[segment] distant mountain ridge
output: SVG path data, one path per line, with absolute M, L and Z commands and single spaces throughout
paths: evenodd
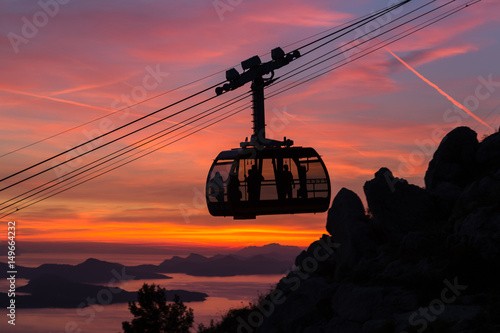
M 187 258 L 181 258 L 176 256 L 170 259 L 163 261 L 158 267 L 157 272 L 166 273 L 183 273 L 194 276 L 226 276 L 264 274 L 282 274 L 292 267 L 292 261 L 279 260 L 265 255 L 256 255 L 249 257 L 245 257 L 233 255 L 219 255 L 211 257 L 206 257 L 196 254 L 190 254 Z
M 117 263 L 113 263 L 99 260 L 94 258 L 90 258 L 85 261 L 77 265 L 59 264 L 44 264 L 35 268 L 17 266 L 18 276 L 28 279 L 32 279 L 47 275 L 57 276 L 71 281 L 83 283 L 106 283 L 113 279 L 129 280 L 152 279 L 170 279 L 171 277 L 156 273 L 152 270 L 139 269 Z M 1 262 L 0 268 L 6 271 L 7 264 Z
M 296 256 L 304 249 L 296 246 L 283 245 L 276 243 L 273 243 L 262 246 L 249 246 L 242 249 L 233 254 L 240 256 L 249 257 L 259 255 L 265 255 L 265 256 L 280 260 L 289 260 L 293 262 Z
M 225 276 L 265 274 L 281 274 L 290 269 L 296 256 L 303 250 L 299 247 L 293 246 L 285 246 L 274 243 L 263 246 L 250 246 L 237 251 L 233 254 L 225 255 L 220 254 L 209 257 L 194 253 L 184 258 L 178 256 L 174 256 L 158 265 L 149 264 L 133 266 L 127 266 L 117 263 L 90 258 L 77 265 L 61 264 L 43 264 L 36 268 L 17 266 L 19 275 L 27 279 L 31 279 L 46 275 L 60 276 L 71 281 L 83 283 L 101 283 L 109 281 L 117 276 L 124 276 L 129 280 L 152 279 L 168 279 L 172 278 L 160 273 L 182 273 L 195 276 Z M 0 263 L 0 270 L 8 271 L 6 263 Z
M 19 308 L 82 308 L 91 305 L 88 300 L 91 299 L 98 304 L 103 305 L 118 303 L 124 303 L 132 301 L 137 301 L 137 292 L 129 292 L 117 287 L 113 287 L 113 284 L 102 286 L 76 282 L 54 275 L 42 275 L 31 280 L 27 285 L 16 288 L 16 303 Z M 200 301 L 204 301 L 208 295 L 200 292 L 193 292 L 181 290 L 169 290 L 166 292 L 167 300 L 172 301 L 175 294 L 181 298 L 183 302 Z M 0 301 L 4 304 L 8 304 L 9 300 L 6 293 L 0 293 Z M 27 293 L 31 295 L 23 295 L 18 293 Z
M 105 292 L 113 297 L 108 304 L 132 301 L 136 299 L 136 293 L 112 287 L 121 281 L 132 280 L 145 280 L 172 279 L 162 273 L 182 273 L 194 276 L 226 276 L 266 274 L 285 274 L 292 266 L 294 257 L 300 252 L 301 248 L 290 246 L 282 246 L 278 244 L 270 244 L 265 246 L 244 248 L 231 255 L 216 255 L 209 257 L 194 253 L 184 258 L 177 256 L 165 260 L 159 265 L 148 264 L 135 266 L 126 266 L 121 264 L 90 258 L 76 265 L 62 264 L 44 264 L 34 268 L 17 266 L 18 277 L 29 279 L 28 285 L 16 287 L 16 292 L 27 293 L 31 295 L 15 295 L 24 308 L 59 307 L 66 308 L 86 306 L 82 301 L 90 297 L 95 297 L 99 293 Z M 179 295 L 183 301 L 204 301 L 208 294 L 180 290 L 167 290 L 167 299 L 172 299 L 175 294 Z M 0 263 L 0 270 L 4 272 L 8 271 L 7 263 Z M 0 293 L 0 301 L 8 301 L 6 293 Z
M 211 257 L 206 257 L 200 254 L 192 253 L 184 259 L 176 255 L 170 259 L 164 260 L 160 265 L 159 263 L 157 272 L 166 273 L 183 273 L 195 276 L 224 276 L 247 275 L 259 274 L 263 275 L 268 274 L 283 274 L 291 268 L 295 258 L 303 249 L 295 246 L 286 246 L 274 243 L 261 246 L 249 246 L 237 251 L 233 254 L 225 255 L 215 255 Z

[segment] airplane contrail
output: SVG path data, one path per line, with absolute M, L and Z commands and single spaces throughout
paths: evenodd
M 122 109 L 114 110 L 110 109 L 92 105 L 59 98 L 42 95 L 26 92 L 8 89 L 1 89 L 0 87 L 0 91 L 10 92 L 11 93 L 28 96 L 36 98 L 45 99 L 57 102 L 84 107 L 85 108 L 89 108 L 98 110 L 102 110 L 107 112 L 111 115 L 130 108 L 139 103 L 133 105 L 121 108 Z M 77 128 L 92 122 L 99 119 L 106 117 L 102 116 L 95 119 L 77 126 L 74 128 Z M 127 113 L 138 118 L 144 116 L 138 113 L 131 112 Z M 178 124 L 182 122 L 177 122 L 166 120 L 166 122 Z M 149 117 L 154 120 L 158 120 L 161 118 L 155 117 Z
M 91 105 L 63 99 L 47 96 L 31 93 L 20 91 L 8 89 L 0 89 L 1 90 L 6 92 L 33 97 L 38 98 L 45 99 L 57 102 L 63 103 L 89 108 L 100 110 L 102 110 L 111 113 L 115 111 L 109 109 Z
M 413 68 L 408 64 L 387 48 L 384 48 L 411 71 L 415 74 L 425 82 L 437 90 L 441 94 L 454 104 L 456 106 L 471 116 L 480 123 L 492 130 L 495 131 L 493 128 L 484 121 L 469 110 L 463 105 L 457 101 L 441 89 L 435 84 L 431 82 Z
M 11 93 L 49 100 L 62 103 L 100 110 L 106 111 L 111 115 L 124 110 L 130 108 L 131 106 L 116 110 L 113 110 L 96 106 L 58 98 L 20 91 L 8 89 L 4 89 L 0 88 L 0 91 L 3 91 Z M 37 144 L 48 140 L 60 135 L 89 124 L 95 121 L 103 118 L 109 115 L 105 115 L 86 122 L 58 133 L 52 135 L 29 144 L 0 155 L 0 159 L 1 158 L 6 156 Z M 165 120 L 165 122 L 171 123 L 176 125 L 184 123 L 181 122 L 176 122 L 169 120 Z M 128 113 L 136 117 L 142 117 L 142 115 L 131 112 Z M 155 117 L 150 118 L 154 120 L 159 120 L 159 118 Z

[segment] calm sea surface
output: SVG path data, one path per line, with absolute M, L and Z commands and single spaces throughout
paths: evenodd
M 209 323 L 210 319 L 217 319 L 231 308 L 246 305 L 257 298 L 260 293 L 265 293 L 278 282 L 282 275 L 252 275 L 229 277 L 195 277 L 184 274 L 167 274 L 174 279 L 164 280 L 147 280 L 127 281 L 122 283 L 121 288 L 128 291 L 137 291 L 145 283 L 156 283 L 168 289 L 182 289 L 207 293 L 209 296 L 205 302 L 190 302 L 185 304 L 194 310 L 195 320 L 195 327 L 200 323 Z M 121 323 L 125 320 L 129 321 L 133 318 L 128 309 L 126 303 L 91 307 L 77 313 L 76 309 L 17 309 L 15 327 L 7 323 L 8 318 L 5 306 L 1 304 L 0 317 L 0 332 L 33 333 L 47 333 L 74 332 L 89 333 L 122 332 Z M 158 264 L 169 257 L 154 255 L 119 255 L 115 254 L 91 255 L 81 255 L 69 254 L 58 257 L 54 254 L 24 254 L 18 261 L 18 265 L 36 267 L 43 263 L 54 263 L 77 264 L 90 257 L 127 265 L 150 264 Z M 7 281 L 0 281 L 0 290 L 5 293 L 7 289 Z M 28 281 L 24 279 L 18 279 L 17 286 L 25 285 Z M 92 298 L 97 295 L 88 295 Z

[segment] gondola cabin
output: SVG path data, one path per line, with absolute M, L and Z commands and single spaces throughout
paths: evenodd
M 325 212 L 328 208 L 330 201 L 330 183 L 327 170 L 321 158 L 313 148 L 297 147 L 246 147 L 221 152 L 214 161 L 208 175 L 206 189 L 206 197 L 209 213 L 214 216 L 231 216 L 235 219 L 250 219 L 260 215 L 307 213 Z
M 307 213 L 325 212 L 329 208 L 330 198 L 330 183 L 327 170 L 321 158 L 313 148 L 293 147 L 293 141 L 285 138 L 282 142 L 266 138 L 265 123 L 264 88 L 274 82 L 274 70 L 281 68 L 299 57 L 300 53 L 296 50 L 287 54 L 279 47 L 271 51 L 272 61 L 262 63 L 258 55 L 241 62 L 244 73 L 239 73 L 234 67 L 226 72 L 226 84 L 215 89 L 216 94 L 220 95 L 251 82 L 253 110 L 253 133 L 250 140 L 241 143 L 239 148 L 221 152 L 214 161 L 208 174 L 206 186 L 206 199 L 209 212 L 214 216 L 231 216 L 235 219 L 250 219 L 260 215 Z

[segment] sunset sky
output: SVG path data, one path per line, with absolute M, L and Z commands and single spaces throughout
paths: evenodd
M 224 80 L 224 70 L 256 54 L 268 62 L 270 50 L 279 45 L 289 52 L 302 43 L 290 44 L 386 6 L 395 2 L 358 0 L 266 1 L 262 0 L 178 1 L 96 1 L 42 0 L 46 9 L 36 1 L 7 0 L 0 3 L 0 115 L 4 130 L 0 132 L 1 178 L 89 139 Z M 428 163 L 438 143 L 447 132 L 459 125 L 469 126 L 477 132 L 479 139 L 500 127 L 499 1 L 484 0 L 440 22 L 388 46 L 407 66 L 386 50 L 382 49 L 310 82 L 266 100 L 268 132 L 275 139 L 292 138 L 296 145 L 315 148 L 324 159 L 332 181 L 332 198 L 344 186 L 364 197 L 362 186 L 382 166 L 388 167 L 394 174 L 420 186 Z M 208 169 L 219 151 L 237 147 L 251 132 L 251 109 L 237 115 L 105 175 L 4 218 L 18 221 L 18 241 L 51 241 L 108 242 L 176 246 L 233 247 L 273 243 L 306 246 L 325 232 L 326 214 L 264 217 L 243 221 L 209 216 L 203 195 Z M 118 142 L 95 156 L 102 156 L 247 91 L 247 86 Z M 215 73 L 208 78 L 16 152 L 12 151 L 121 109 L 130 104 L 158 95 Z M 4 201 L 61 175 L 57 169 L 0 193 L 0 198 Z M 215 94 L 211 89 L 201 97 L 153 116 L 158 119 Z M 78 167 L 96 158 L 90 154 L 72 163 L 71 168 Z M 427 2 L 415 0 L 400 9 L 401 14 Z M 448 96 L 465 106 L 484 123 L 456 107 Z M 435 1 L 428 8 L 434 8 L 448 1 Z M 450 4 L 449 8 L 468 2 L 461 0 Z M 67 153 L 56 161 L 69 158 Z M 0 184 L 7 186 L 12 179 Z

